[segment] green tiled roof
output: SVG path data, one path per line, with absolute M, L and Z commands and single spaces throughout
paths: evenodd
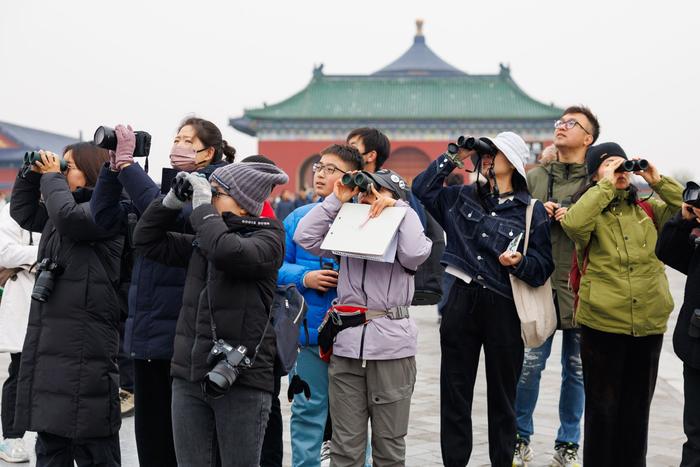
M 333 120 L 366 119 L 419 120 L 542 119 L 555 118 L 561 115 L 561 109 L 538 102 L 523 92 L 511 78 L 508 69 L 504 67 L 499 75 L 468 75 L 444 77 L 328 76 L 317 71 L 309 84 L 302 91 L 279 103 L 259 108 L 246 110 L 244 116 L 252 120 Z

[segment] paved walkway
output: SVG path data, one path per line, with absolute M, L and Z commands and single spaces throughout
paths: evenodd
M 412 403 L 410 425 L 407 440 L 407 465 L 420 467 L 441 465 L 439 438 L 439 375 L 440 361 L 439 338 L 435 307 L 421 307 L 412 312 L 420 328 L 418 364 L 418 379 Z M 661 359 L 657 386 L 651 410 L 648 462 L 649 467 L 679 466 L 681 446 L 685 439 L 682 429 L 682 365 L 672 352 L 671 330 L 666 333 Z M 536 457 L 531 467 L 547 466 L 553 452 L 553 443 L 558 427 L 558 406 L 561 340 L 557 336 L 547 368 L 543 375 L 540 396 L 535 414 L 535 435 L 532 441 Z M 486 388 L 482 361 L 475 393 L 473 420 L 475 444 L 470 466 L 490 466 L 488 455 L 486 407 Z M 133 418 L 126 418 L 121 433 L 123 465 L 129 467 L 138 465 L 135 446 Z M 681 305 L 685 277 L 669 269 L 668 274 L 677 308 Z M 289 405 L 286 400 L 286 380 L 282 390 L 282 407 L 285 420 L 285 465 L 289 465 L 291 457 L 289 450 L 290 443 L 288 429 Z M 0 381 L 4 380 L 9 359 L 6 354 L 0 354 Z M 676 311 L 672 316 L 669 325 L 670 330 L 675 326 Z M 33 435 L 27 434 L 28 445 L 33 447 Z M 0 467 L 7 467 L 11 465 L 0 462 Z

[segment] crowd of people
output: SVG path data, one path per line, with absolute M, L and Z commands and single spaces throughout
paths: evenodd
M 597 143 L 601 125 L 588 107 L 568 107 L 554 124 L 553 145 L 545 150 L 540 164 L 526 173 L 529 150 L 521 135 L 510 131 L 449 147 L 408 185 L 399 173 L 383 168 L 391 153 L 391 142 L 379 128 L 356 128 L 343 142 L 325 147 L 313 165 L 313 186 L 295 195 L 287 189 L 273 196 L 290 178 L 272 160 L 260 154 L 234 161 L 235 153 L 214 123 L 197 117 L 182 121 L 174 138 L 169 161 L 177 174 L 171 186 L 159 187 L 133 157 L 137 139 L 130 126 L 116 125 L 117 148 L 107 151 L 87 142 L 69 145 L 60 156 L 47 151 L 19 172 L 9 202 L 0 213 L 0 278 L 4 287 L 0 311 L 0 352 L 10 353 L 9 375 L 2 388 L 0 459 L 10 462 L 29 461 L 24 432 L 37 432 L 35 455 L 38 466 L 121 466 L 119 437 L 124 401 L 133 397 L 137 453 L 142 466 L 282 466 L 281 377 L 289 377 L 291 452 L 293 466 L 398 466 L 406 463 L 406 438 L 416 377 L 417 331 L 410 306 L 419 303 L 437 304 L 440 315 L 440 441 L 444 466 L 467 466 L 474 444 L 471 415 L 474 404 L 487 404 L 489 457 L 493 466 L 524 466 L 536 456 L 530 445 L 541 378 L 555 338 L 551 331 L 537 347 L 525 347 L 520 293 L 550 288 L 563 345 L 558 428 L 551 465 L 563 467 L 589 466 L 645 466 L 651 404 L 667 322 L 673 306 L 663 263 L 688 275 L 685 298 L 674 334 L 674 348 L 684 364 L 685 398 L 683 424 L 688 440 L 682 447 L 682 466 L 700 466 L 700 296 L 694 284 L 700 262 L 700 203 L 670 177 L 661 175 L 653 162 L 630 157 L 615 142 Z M 403 214 L 394 231 L 396 253 L 389 262 L 323 250 L 322 243 L 345 203 L 368 204 L 368 222 L 392 208 Z M 291 285 L 303 296 L 307 311 L 299 326 L 297 361 L 286 376 L 270 317 L 278 286 Z M 483 346 L 487 386 L 487 400 L 475 400 L 474 387 Z M 656 195 L 642 198 L 631 175 L 640 175 Z M 342 183 L 343 175 L 361 171 L 369 183 Z M 438 284 L 438 293 L 426 292 L 428 283 Z M 465 180 L 463 168 L 476 176 Z

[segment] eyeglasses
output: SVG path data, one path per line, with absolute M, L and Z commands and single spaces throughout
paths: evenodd
M 573 128 L 577 125 L 581 127 L 581 128 L 586 134 L 590 135 L 590 132 L 583 127 L 579 122 L 574 119 L 569 119 L 571 120 L 562 121 L 564 120 L 559 120 L 555 121 L 554 125 L 554 129 L 558 129 L 563 128 L 569 130 Z
M 225 192 L 221 192 L 216 189 L 216 188 L 213 187 L 211 188 L 212 198 L 227 197 L 231 197 L 231 195 Z
M 338 168 L 333 165 L 327 164 L 325 165 L 318 162 L 317 162 L 312 165 L 312 171 L 315 173 L 320 172 L 318 171 L 324 170 L 326 175 L 330 175 L 329 176 L 334 174 L 336 170 L 342 173 L 342 174 L 346 174 L 347 172 L 342 170 Z

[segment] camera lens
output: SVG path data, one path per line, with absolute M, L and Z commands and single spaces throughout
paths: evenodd
M 99 147 L 104 149 L 111 150 L 116 150 L 117 140 L 115 130 L 109 127 L 103 126 L 99 126 L 95 132 L 93 139 L 94 144 Z

